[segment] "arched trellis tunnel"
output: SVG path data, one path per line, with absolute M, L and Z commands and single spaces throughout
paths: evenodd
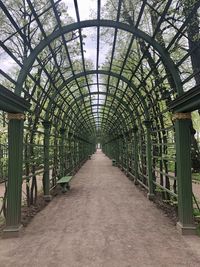
M 193 211 L 191 141 L 194 137 L 191 112 L 200 108 L 199 84 L 200 80 L 200 66 L 199 59 L 200 53 L 199 32 L 199 1 L 156 1 L 152 0 L 140 1 L 115 1 L 114 6 L 108 1 L 97 0 L 91 16 L 87 17 L 81 9 L 81 1 L 53 1 L 36 1 L 25 0 L 20 3 L 0 1 L 2 22 L 1 35 L 1 51 L 4 57 L 4 65 L 1 70 L 0 105 L 3 123 L 8 125 L 8 173 L 5 180 L 7 186 L 6 223 L 5 233 L 17 233 L 20 227 L 22 180 L 26 182 L 26 204 L 31 205 L 36 201 L 39 176 L 43 175 L 43 192 L 46 200 L 51 200 L 51 190 L 62 176 L 76 172 L 89 156 L 94 153 L 98 143 L 106 155 L 115 160 L 119 166 L 134 180 L 135 184 L 139 183 L 148 190 L 148 196 L 151 201 L 160 190 L 164 201 L 178 201 L 179 220 L 178 225 L 183 233 L 191 233 L 195 231 Z M 6 120 L 4 112 L 9 112 Z

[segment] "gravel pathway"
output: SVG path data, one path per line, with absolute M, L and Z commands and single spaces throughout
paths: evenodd
M 195 267 L 200 265 L 200 238 L 196 237 L 182 237 L 167 217 L 150 202 L 146 199 L 141 191 L 117 168 L 111 166 L 111 161 L 99 151 L 80 169 L 71 183 L 71 191 L 63 195 L 58 196 L 43 210 L 38 214 L 35 217 L 28 227 L 22 232 L 21 237 L 14 239 L 0 240 L 0 266 L 31 267 L 134 267 L 188 266 Z

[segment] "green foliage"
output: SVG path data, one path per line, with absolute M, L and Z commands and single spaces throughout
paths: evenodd
M 5 219 L 1 214 L 0 217 L 0 226 L 3 225 L 4 225 L 5 221 Z M 0 203 L 0 205 L 1 205 L 1 204 Z
M 199 181 L 200 181 L 200 173 L 193 173 L 192 176 L 193 179 Z
M 197 235 L 199 235 L 200 237 L 200 222 L 197 226 Z
M 193 211 L 194 216 L 197 217 L 195 216 L 200 217 L 200 210 L 196 208 L 194 208 Z

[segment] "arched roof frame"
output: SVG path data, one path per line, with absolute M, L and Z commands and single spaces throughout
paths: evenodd
M 171 59 L 168 53 L 165 52 L 161 45 L 154 39 L 139 29 L 129 25 L 122 23 L 118 21 L 106 20 L 87 20 L 85 21 L 80 21 L 77 23 L 73 23 L 69 25 L 60 28 L 48 36 L 43 40 L 36 47 L 25 61 L 23 66 L 19 74 L 15 90 L 15 94 L 21 94 L 22 90 L 23 84 L 35 60 L 39 54 L 45 47 L 49 46 L 51 42 L 57 38 L 75 30 L 79 30 L 84 28 L 93 27 L 106 27 L 123 30 L 132 34 L 137 37 L 142 39 L 150 45 L 160 54 L 161 60 L 170 72 L 175 84 L 178 95 L 182 94 L 182 89 L 181 80 L 179 76 L 178 70 L 176 68 L 174 63 Z M 63 88 L 65 83 L 69 83 L 72 79 L 77 79 L 79 75 L 85 76 L 89 74 L 106 74 L 110 76 L 112 75 L 119 79 L 123 79 L 121 72 L 120 74 L 108 71 L 96 69 L 97 70 L 87 71 L 86 70 L 81 74 L 77 74 L 68 79 L 63 83 Z M 145 104 L 144 110 L 145 109 L 147 116 L 148 114 L 148 110 Z M 142 96 L 138 96 L 140 100 L 144 103 Z M 127 80 L 128 84 L 132 82 Z
M 80 95 L 79 97 L 74 98 L 73 97 L 71 101 L 68 101 L 69 106 L 68 109 L 76 104 L 75 102 L 81 100 L 86 97 L 94 95 L 104 95 L 113 96 L 113 94 L 109 93 L 104 92 L 106 91 L 93 91 L 93 92 L 85 94 Z M 109 84 L 109 88 L 113 88 L 113 89 L 118 91 L 119 92 L 124 93 L 124 90 L 119 87 L 117 87 L 113 85 Z M 105 83 L 90 83 L 89 86 L 97 85 L 101 85 L 106 86 L 108 85 Z M 52 103 L 49 103 L 47 110 L 47 113 L 46 117 L 48 117 L 48 114 L 52 107 Z M 132 98 L 127 92 L 125 92 L 124 97 L 127 97 L 127 100 L 132 100 L 133 96 Z M 80 89 L 84 88 L 88 85 L 85 84 L 81 86 L 80 85 Z M 118 96 L 114 97 L 119 100 L 119 99 L 121 100 Z M 73 93 L 76 91 L 80 90 L 79 89 L 75 89 Z M 55 102 L 55 98 L 54 100 L 52 99 L 53 104 Z M 128 108 L 128 105 L 123 101 L 126 105 Z M 63 106 L 65 103 L 66 102 L 63 102 Z M 68 95 L 71 96 L 71 95 L 72 94 Z
M 106 120 L 100 122 L 105 124 L 105 125 L 104 129 L 105 128 L 109 129 L 108 125 L 109 127 L 111 125 L 114 129 L 114 126 L 116 131 L 116 129 L 120 132 L 122 131 L 119 131 L 120 127 L 116 128 L 117 127 L 116 123 L 118 120 L 119 125 L 123 125 L 123 131 L 125 132 L 131 129 L 128 126 L 127 122 L 125 118 L 121 119 L 120 120 L 117 116 L 116 119 L 114 122 L 110 119 L 107 118 Z M 95 118 L 98 118 L 98 115 L 96 114 L 103 114 L 103 111 L 100 110 L 99 112 L 93 112 L 93 115 L 91 115 Z M 77 128 L 74 128 L 74 131 L 78 131 L 76 130 L 79 129 L 79 125 L 77 125 Z M 90 117 L 86 117 L 86 121 L 90 120 Z M 101 129 L 103 129 L 102 127 Z M 108 124 L 107 123 L 108 121 Z
M 70 105 L 66 111 L 62 119 L 62 122 L 63 126 L 61 127 L 64 127 L 64 125 L 66 122 L 67 118 L 70 114 L 69 115 L 70 110 L 73 110 L 73 106 L 77 104 L 78 102 L 84 100 L 82 99 L 91 95 L 106 95 L 112 97 L 113 95 L 112 93 L 100 92 L 92 92 L 91 94 L 89 93 L 85 94 L 82 96 L 77 97 Z M 133 116 L 133 110 L 130 109 L 130 108 L 125 101 L 122 101 L 124 100 L 119 98 L 121 97 L 115 96 L 115 100 L 121 104 L 124 108 L 123 110 L 129 113 L 130 116 Z M 49 120 L 49 114 L 46 114 L 46 119 L 44 120 Z M 135 117 L 133 117 L 132 120 L 135 121 Z M 103 106 L 105 106 L 105 104 L 100 105 Z M 111 101 L 106 100 L 109 102 Z M 78 111 L 77 112 L 78 114 Z
M 121 118 L 117 116 L 119 114 L 121 114 L 122 118 L 124 114 L 128 115 L 129 117 L 129 113 L 124 109 L 121 108 L 117 110 L 115 109 L 111 109 L 110 112 L 112 114 L 114 114 L 114 117 L 116 115 L 116 118 Z M 93 108 L 101 106 L 99 107 L 103 107 L 106 111 L 108 111 L 110 107 L 108 106 L 103 105 L 105 104 L 92 104 L 92 106 Z M 95 113 L 99 114 L 103 113 L 101 114 L 105 114 L 105 113 L 103 110 L 102 113 L 100 109 L 99 111 L 96 111 L 91 114 L 92 116 Z M 84 116 L 87 116 L 87 110 L 83 110 L 85 111 L 81 114 Z M 90 109 L 90 106 L 89 106 L 85 109 Z M 123 111 L 125 113 L 120 113 Z M 78 120 L 78 115 L 76 119 Z
M 75 112 L 73 109 L 73 106 L 78 105 L 79 101 L 81 101 L 89 96 L 98 95 L 110 96 L 111 97 L 115 95 L 111 93 L 102 92 L 100 91 L 98 92 L 93 92 L 82 95 L 74 99 L 70 102 L 68 107 L 62 119 L 63 123 L 65 123 L 70 111 L 73 110 L 73 113 Z M 133 117 L 133 111 L 125 101 L 116 95 L 115 96 L 115 100 L 116 100 L 127 109 L 131 117 L 132 115 Z M 137 118 L 139 115 L 137 111 L 137 107 L 134 107 L 134 112 L 136 115 Z M 46 119 L 44 120 L 49 120 L 50 117 L 48 116 L 50 115 L 49 112 L 46 113 Z M 51 110 L 52 113 L 54 113 L 54 109 L 53 111 L 51 107 L 51 109 L 50 110 L 48 106 L 48 111 Z M 127 97 L 128 98 L 130 102 L 131 100 L 131 98 L 128 94 Z M 116 89 L 122 92 L 123 92 L 120 88 Z M 115 86 L 111 86 L 115 89 L 117 88 Z M 64 110 L 64 107 L 62 107 L 62 110 Z M 77 114 L 79 111 L 80 110 L 77 110 Z M 132 119 L 135 120 L 135 118 Z M 106 85 L 105 83 L 104 85 Z M 132 102 L 131 104 L 133 104 Z
M 160 54 L 162 62 L 167 68 L 171 74 L 175 84 L 178 95 L 181 95 L 183 92 L 181 81 L 178 71 L 173 61 L 170 57 L 165 51 L 159 43 L 147 34 L 139 29 L 124 23 L 116 21 L 108 20 L 100 20 L 89 20 L 81 21 L 64 26 L 52 33 L 43 40 L 36 46 L 28 57 L 24 62 L 22 69 L 21 69 L 18 77 L 16 86 L 15 93 L 19 95 L 21 94 L 23 85 L 28 74 L 35 60 L 41 51 L 46 47 L 53 41 L 59 37 L 63 35 L 71 32 L 77 30 L 90 27 L 105 27 L 123 30 L 132 34 L 137 37 L 142 39 L 149 44 Z
M 143 97 L 140 93 L 138 89 L 134 86 L 134 84 L 125 77 L 116 73 L 102 70 L 91 70 L 87 72 L 87 75 L 96 74 L 100 74 L 109 75 L 116 78 L 120 79 L 124 82 L 131 88 L 133 88 L 133 96 L 135 92 L 137 92 L 137 96 L 139 93 L 139 97 L 138 97 L 139 101 L 140 101 L 137 106 L 139 106 L 140 102 L 141 102 L 142 102 L 142 106 L 147 120 L 148 118 L 148 114 L 146 104 Z M 52 101 L 49 102 L 47 110 L 49 111 L 52 110 L 52 104 L 55 103 L 55 99 L 57 95 L 58 97 L 58 91 L 60 94 L 60 90 L 64 90 L 65 86 L 75 79 L 85 76 L 85 72 L 82 72 L 77 74 L 73 77 L 71 77 L 63 84 L 61 84 L 57 93 L 56 91 L 52 98 Z M 46 120 L 48 120 L 49 119 L 49 115 L 47 111 Z M 78 104 L 76 101 L 75 103 L 77 106 L 78 108 Z M 65 112 L 67 113 L 66 114 L 70 111 L 69 110 Z M 117 97 L 115 93 L 115 98 Z M 91 93 L 90 94 L 91 96 Z
M 81 123 L 80 121 L 80 125 L 76 125 L 68 127 L 71 129 L 68 131 L 73 132 L 75 133 L 73 134 L 78 134 L 80 133 L 81 135 L 86 132 L 82 132 L 82 128 L 80 128 Z M 99 126 L 104 125 L 103 129 L 106 128 L 108 128 L 108 125 L 113 125 L 114 127 L 114 124 L 111 119 L 107 119 L 106 121 L 102 121 L 102 122 L 98 124 L 99 123 L 94 124 L 97 126 L 97 125 Z M 129 129 L 126 126 L 125 122 L 120 120 L 121 124 L 124 128 L 122 129 Z M 94 119 L 97 118 L 97 112 L 95 112 L 94 111 L 93 116 Z M 94 132 L 93 128 L 91 128 L 91 133 L 93 133 L 94 135 L 98 132 Z M 117 132 L 120 133 L 123 131 L 119 131 L 120 128 L 116 128 Z M 86 121 L 89 121 L 90 119 L 90 117 L 86 117 Z M 101 130 L 102 132 L 102 127 Z
M 119 98 L 120 97 L 115 97 L 115 98 L 119 104 L 120 102 L 121 104 L 124 108 L 123 110 L 127 112 L 130 116 L 133 115 L 133 110 L 130 109 L 126 102 Z M 97 93 L 98 92 L 94 92 L 90 94 L 88 93 L 89 94 L 84 94 L 84 97 L 88 97 L 90 95 L 104 95 L 104 96 L 106 95 L 111 97 L 114 95 L 110 93 L 101 92 Z M 75 104 L 75 102 L 78 102 L 82 100 L 82 99 L 81 95 L 80 97 L 76 98 L 76 100 L 71 103 L 71 107 L 73 107 Z M 68 108 L 64 117 L 63 120 L 64 121 L 69 111 L 70 113 L 70 108 Z M 101 106 L 105 106 L 105 104 L 101 104 Z M 110 101 L 108 100 L 108 102 L 112 102 Z M 135 120 L 135 118 L 132 119 Z
M 57 98 L 60 94 L 60 90 L 58 95 L 58 91 L 57 90 L 54 96 L 53 94 L 53 96 L 49 102 L 48 106 L 45 120 L 48 120 L 49 118 L 48 113 L 50 109 L 52 112 L 52 106 L 56 103 L 55 99 L 57 95 Z M 61 85 L 59 88 L 61 91 L 61 87 L 63 91 L 64 89 L 67 84 L 67 82 L 69 83 L 74 80 L 73 77 L 70 77 L 68 81 Z M 127 86 L 133 86 L 131 87 L 135 86 L 129 82 L 126 78 L 122 76 L 122 79 L 123 81 L 128 83 Z M 84 76 L 84 73 L 79 73 L 81 74 L 76 74 L 78 75 L 74 78 L 77 79 Z M 93 69 L 93 71 L 89 71 L 89 73 L 88 75 L 96 73 L 94 71 Z M 118 77 L 120 76 L 113 73 L 113 77 L 119 78 Z M 63 110 L 64 112 L 64 110 L 59 104 L 59 108 L 61 112 Z M 68 105 L 68 109 L 66 113 L 70 112 L 69 111 L 70 105 Z M 99 71 L 102 72 L 99 74 L 106 74 L 106 72 L 102 71 L 103 72 Z M 69 102 L 63 101 L 63 105 L 64 104 Z M 131 101 L 131 97 L 127 95 L 127 96 Z M 75 102 L 75 103 L 77 106 L 78 108 L 78 103 Z M 116 89 L 122 92 L 123 92 L 122 90 L 118 89 Z M 146 102 L 142 101 L 144 105 L 143 106 L 146 104 L 144 103 Z M 126 96 L 126 93 L 123 95 Z M 115 97 L 116 98 L 117 98 L 116 94 Z M 146 110 L 144 107 L 144 111 Z M 72 94 L 69 95 L 73 96 Z M 75 100 L 74 96 L 73 99 Z M 44 103 L 46 102 L 44 101 L 43 101 Z M 79 90 L 78 88 L 77 91 Z M 134 95 L 134 90 L 133 93 Z M 93 94 L 92 92 L 91 95 Z M 111 72 L 110 74 L 112 74 Z M 111 86 L 110 84 L 109 86 Z M 80 97 L 82 97 L 81 95 Z
M 102 117 L 102 119 L 110 121 L 114 125 L 112 118 L 116 119 L 115 120 L 114 122 L 118 120 L 120 121 L 118 122 L 126 126 L 127 130 L 128 129 L 127 125 L 128 125 L 128 117 L 134 123 L 131 118 L 129 113 L 127 112 L 126 111 L 126 116 L 123 116 L 125 114 L 122 112 L 119 113 L 118 110 L 112 110 L 109 112 L 114 115 L 113 116 L 110 120 L 108 118 Z M 70 126 L 74 125 L 73 129 L 75 131 L 80 128 L 80 127 L 83 122 L 79 120 L 79 118 L 78 113 L 76 117 L 76 118 L 72 120 L 67 121 L 66 120 L 64 124 L 64 119 L 63 121 L 62 128 L 65 128 L 65 125 L 70 125 Z M 90 122 L 96 118 L 98 118 L 99 117 L 94 114 L 103 114 L 104 116 L 104 111 L 100 110 L 98 111 L 94 111 L 88 116 L 87 112 L 82 114 L 84 117 L 84 122 L 88 124 L 88 122 Z M 103 107 L 106 109 L 110 108 L 108 107 L 107 107 L 103 104 L 97 105 L 99 104 L 93 104 L 92 107 L 99 106 Z M 121 121 L 121 117 L 121 115 L 123 118 L 122 120 Z M 90 130 L 92 131 L 92 127 Z M 94 121 L 93 124 L 94 122 L 96 126 L 96 124 Z M 90 108 L 90 106 L 87 107 Z M 119 110 L 120 112 L 120 108 Z M 71 122 L 71 125 L 70 124 Z
M 83 72 L 77 73 L 77 74 L 69 78 L 62 84 L 58 87 L 58 91 L 55 91 L 55 92 L 52 97 L 52 99 L 49 103 L 48 108 L 48 110 L 51 110 L 52 107 L 51 106 L 54 101 L 55 103 L 55 99 L 62 90 L 64 90 L 65 86 L 67 86 L 70 82 L 74 80 L 86 76 L 84 75 L 99 74 L 107 75 L 113 77 L 114 77 L 121 80 L 126 83 L 129 87 L 133 89 L 133 93 L 135 93 L 137 97 L 141 102 L 147 119 L 148 117 L 148 109 L 145 102 L 143 97 L 140 92 L 133 83 L 123 76 L 113 72 L 104 70 L 89 70 L 85 72 Z
M 119 115 L 118 111 L 116 114 L 116 110 L 112 110 L 111 108 L 110 112 L 109 116 L 110 115 L 112 116 L 111 121 L 113 118 L 115 122 L 116 121 L 119 119 L 119 123 L 121 123 L 122 122 L 120 118 L 121 112 Z M 135 125 L 136 125 L 136 121 L 133 121 L 132 118 L 129 113 L 126 113 L 125 117 L 122 119 L 127 120 L 128 120 L 129 117 L 129 123 L 131 123 L 132 127 Z M 107 115 L 104 113 L 100 111 L 102 110 L 99 110 L 99 111 L 95 113 L 99 114 L 103 114 L 103 116 L 101 119 L 103 120 L 107 119 L 104 115 Z M 65 120 L 63 120 L 62 128 L 63 127 L 64 129 L 66 124 L 68 125 L 69 122 Z M 103 104 L 99 106 L 106 107 Z M 79 119 L 75 119 L 77 121 L 77 125 L 78 123 L 78 121 L 77 120 Z M 92 106 L 96 106 L 98 105 L 94 105 Z M 93 113 L 94 114 L 95 114 L 94 110 Z M 93 119 L 93 117 L 90 118 Z M 73 124 L 74 122 L 74 121 L 73 119 Z

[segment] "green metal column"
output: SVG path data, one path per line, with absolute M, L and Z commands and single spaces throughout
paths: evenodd
M 134 182 L 137 186 L 138 182 L 138 129 L 136 126 L 133 130 L 134 135 L 133 136 L 134 140 L 133 138 L 133 146 L 134 152 L 133 150 L 134 160 L 134 175 L 135 179 Z
M 15 114 L 11 113 L 8 113 L 8 156 L 9 154 L 8 163 L 8 176 L 7 199 L 6 222 L 6 227 L 4 230 L 4 237 L 13 237 L 18 236 L 21 226 L 21 210 L 22 176 L 23 149 L 23 136 L 24 118 L 24 114 L 19 113 Z
M 74 158 L 75 164 L 76 169 L 78 166 L 78 140 L 75 136 L 74 143 L 74 145 L 75 155 L 74 157 L 75 159 Z
M 124 150 L 125 156 L 125 173 L 128 177 L 129 171 L 129 155 L 128 144 L 129 140 L 128 142 L 128 136 L 126 136 L 125 139 L 125 152 Z
M 78 167 L 79 167 L 81 159 L 80 152 L 80 141 L 81 140 L 77 139 L 77 161 Z
M 153 200 L 154 196 L 153 183 L 152 163 L 151 143 L 151 126 L 152 122 L 148 120 L 147 120 L 143 122 L 146 127 L 146 148 L 147 166 L 147 170 L 148 182 L 148 186 L 149 190 L 148 197 L 149 200 Z
M 43 184 L 44 198 L 46 201 L 50 201 L 52 197 L 51 197 L 50 193 L 49 168 L 49 152 L 50 134 L 51 122 L 47 121 L 42 122 L 44 129 L 44 169 Z
M 130 172 L 130 159 L 131 161 L 130 152 L 130 138 L 128 135 L 127 140 L 126 147 L 127 155 L 126 159 L 127 163 L 127 171 Z
M 73 155 L 74 169 L 76 169 L 76 138 L 74 135 L 73 144 L 73 151 L 74 151 Z
M 70 133 L 68 134 L 69 146 L 69 169 L 71 173 L 73 169 L 72 151 L 72 133 Z
M 64 141 L 66 129 L 62 128 L 60 130 L 60 147 L 59 145 L 60 149 L 59 153 L 60 155 L 60 177 L 63 177 L 65 175 L 64 171 L 65 173 L 64 166 Z
M 72 140 L 72 156 L 73 154 L 72 158 L 72 162 L 74 162 L 72 164 L 73 168 L 73 172 L 76 164 L 75 161 L 75 138 L 73 135 Z
M 122 163 L 122 152 L 121 143 L 121 139 L 120 137 L 118 142 L 119 144 L 119 164 L 121 167 Z
M 125 152 L 124 143 L 124 139 L 122 136 L 122 171 L 124 167 L 124 160 L 125 162 L 124 153 L 125 153 L 124 150 Z
M 177 169 L 178 191 L 178 211 L 179 221 L 177 224 L 178 229 L 180 230 L 182 234 L 193 234 L 197 231 L 194 225 L 193 209 L 192 194 L 192 188 L 191 165 L 191 136 L 190 127 L 191 113 L 175 113 L 174 116 L 175 123 L 176 143 L 176 151 Z
M 116 164 L 118 167 L 119 159 L 119 140 L 118 138 L 115 142 L 116 152 Z
M 80 147 L 81 159 L 81 163 L 84 159 L 84 144 L 82 140 L 80 142 Z

